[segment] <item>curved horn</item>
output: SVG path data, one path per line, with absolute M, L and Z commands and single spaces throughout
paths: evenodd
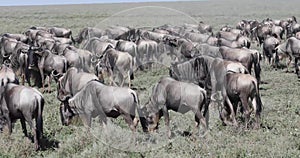
M 9 55 L 3 55 L 2 53 L 3 58 L 7 58 L 11 55 L 7 54 Z
M 217 101 L 222 100 L 218 97 L 218 93 L 213 93 L 211 96 L 211 100 L 213 101 Z
M 10 64 L 10 61 L 9 60 L 5 60 L 4 63 L 5 65 Z
M 92 55 L 91 61 L 92 63 L 96 63 L 97 61 L 97 59 L 93 56 Z
M 67 103 L 69 99 L 73 97 L 69 94 L 64 96 L 61 98 L 57 98 L 62 102 L 63 102 L 67 101 Z
M 53 77 L 57 77 L 61 74 L 59 73 L 55 70 L 54 69 L 51 73 L 51 74 Z M 54 71 L 58 73 L 54 74 Z

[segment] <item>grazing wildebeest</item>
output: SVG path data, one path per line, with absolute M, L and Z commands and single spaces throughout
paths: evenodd
M 299 79 L 300 77 L 299 69 L 298 65 L 298 61 L 300 58 L 300 40 L 294 37 L 290 37 L 290 38 L 286 40 L 286 41 L 275 48 L 277 54 L 284 54 L 290 59 L 287 62 L 287 72 L 289 71 L 289 67 L 293 57 L 294 57 L 295 63 L 295 67 L 296 73 Z
M 275 61 L 276 55 L 275 49 L 280 43 L 280 41 L 276 38 L 272 36 L 270 36 L 266 39 L 265 40 L 263 44 L 263 53 L 265 58 L 268 59 L 269 64 L 274 64 L 274 59 Z
M 162 77 L 156 85 L 152 89 L 152 93 L 149 100 L 144 107 L 143 110 L 146 111 L 146 119 L 148 123 L 148 127 L 149 131 L 152 131 L 158 127 L 159 120 L 163 115 L 165 119 L 165 123 L 167 127 L 167 134 L 170 139 L 171 135 L 171 132 L 169 128 L 169 114 L 168 110 L 172 110 L 183 114 L 189 111 L 193 111 L 195 113 L 196 129 L 201 123 L 206 131 L 207 127 L 206 121 L 204 115 L 200 112 L 203 110 L 207 112 L 208 104 L 206 91 L 199 86 L 191 83 L 181 82 L 169 77 Z M 199 132 L 200 135 L 200 129 Z
M 68 125 L 71 117 L 69 108 L 67 104 L 68 99 L 72 97 L 88 83 L 89 81 L 99 79 L 93 74 L 84 72 L 80 72 L 78 69 L 73 67 L 74 68 L 69 68 L 66 73 L 62 75 L 58 73 L 56 74 L 53 73 L 53 76 L 62 76 L 58 79 L 57 88 L 57 97 L 59 101 L 61 101 L 60 111 L 61 115 L 61 120 L 63 125 Z
M 103 57 L 96 66 L 96 72 L 98 77 L 100 75 L 97 73 L 104 74 L 104 71 L 106 71 L 108 75 L 110 83 L 110 85 L 114 85 L 117 86 L 117 85 L 114 80 L 114 76 L 118 76 L 120 81 L 119 85 L 122 86 L 127 78 L 128 80 L 128 85 L 130 88 L 131 84 L 131 79 L 133 79 L 134 78 L 133 73 L 133 61 L 132 57 L 129 53 L 125 52 L 118 51 L 110 47 L 108 47 L 108 49 L 104 52 Z M 101 70 L 100 72 L 98 71 Z
M 202 81 L 204 85 L 205 90 L 206 90 L 208 95 L 208 99 L 209 99 L 220 91 L 222 96 L 223 96 L 224 102 L 226 102 L 230 108 L 231 112 L 231 115 L 230 115 L 233 120 L 233 124 L 237 126 L 237 123 L 235 119 L 235 115 L 232 103 L 230 101 L 228 96 L 226 92 L 225 82 L 226 82 L 225 78 L 226 72 L 231 71 L 231 72 L 242 73 L 249 73 L 248 71 L 241 63 L 228 61 L 218 58 L 214 58 L 207 56 L 200 56 L 196 58 L 195 63 L 195 68 L 196 74 Z M 223 102 L 222 104 L 222 108 L 224 106 Z
M 133 133 L 136 131 L 137 122 L 137 118 L 135 118 L 135 111 L 139 106 L 139 100 L 136 92 L 129 88 L 121 87 L 108 86 L 101 83 L 97 81 L 90 81 L 73 97 L 68 101 L 70 109 L 74 115 L 78 115 L 82 120 L 85 126 L 91 127 L 91 119 L 98 116 L 101 121 L 105 127 L 107 123 L 107 117 L 111 117 L 116 118 L 121 115 L 129 126 Z M 138 114 L 141 116 L 143 114 Z M 140 110 L 137 111 L 140 112 Z
M 242 104 L 242 109 L 245 121 L 245 128 L 247 129 L 248 124 L 252 111 L 255 111 L 255 117 L 256 115 L 255 124 L 254 128 L 259 128 L 260 124 L 260 114 L 262 109 L 262 105 L 257 81 L 254 77 L 249 74 L 245 74 L 237 73 L 227 72 L 226 77 L 225 88 L 226 86 L 226 92 L 229 98 L 233 105 L 234 111 L 233 111 L 235 114 L 236 112 L 238 107 L 238 103 L 241 102 Z M 228 122 L 228 117 L 232 112 L 230 108 L 226 102 L 224 100 L 224 108 L 223 108 L 220 116 L 224 124 L 230 124 L 230 122 Z M 249 104 L 249 98 L 252 102 L 252 109 L 250 109 Z
M 50 86 L 52 78 L 51 74 L 54 70 L 57 72 L 62 73 L 66 72 L 67 68 L 67 61 L 65 57 L 53 54 L 48 50 L 39 50 L 37 51 L 31 50 L 28 52 L 29 64 L 29 69 L 34 69 L 34 67 L 37 67 L 40 73 L 42 81 L 42 91 L 44 92 L 45 81 L 45 76 L 49 76 L 48 85 L 48 92 L 51 92 L 51 86 Z M 35 61 L 33 57 L 38 58 L 38 61 Z
M 33 88 L 23 86 L 10 83 L 5 86 L 2 79 L 0 89 L 1 100 L 0 98 L 1 106 L 0 110 L 2 116 L 4 116 L 6 122 L 9 130 L 9 134 L 13 133 L 12 132 L 12 123 L 16 122 L 16 120 L 20 119 L 23 131 L 26 137 L 28 136 L 25 121 L 28 123 L 31 129 L 34 136 L 35 149 L 38 150 L 40 146 L 40 139 L 43 133 L 43 120 L 42 116 L 44 104 L 44 100 L 42 94 L 37 90 Z M 33 118 L 36 122 L 36 126 L 34 126 Z

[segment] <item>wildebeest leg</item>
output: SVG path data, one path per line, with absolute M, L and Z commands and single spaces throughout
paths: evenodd
M 196 129 L 199 129 L 199 136 L 201 136 L 200 133 L 199 124 L 201 121 L 202 126 L 203 124 L 204 130 L 205 132 L 207 129 L 206 121 L 204 116 L 202 115 L 200 110 L 196 110 L 198 111 L 195 113 Z
M 25 68 L 25 75 L 26 81 L 27 81 L 29 86 L 31 86 L 30 78 L 31 74 L 30 70 L 27 68 Z
M 252 98 L 252 100 L 253 111 L 257 112 L 256 113 L 255 115 L 256 119 L 255 121 L 256 121 L 254 128 L 254 129 L 258 129 L 260 125 L 260 113 L 257 109 L 257 106 L 256 97 Z
M 169 120 L 170 122 L 169 118 L 169 114 L 166 106 L 162 106 L 164 107 L 162 109 L 165 120 L 165 124 L 167 128 L 167 134 L 168 138 L 171 138 L 171 133 L 169 125 Z
M 115 86 L 119 86 L 114 82 L 114 77 L 113 79 L 114 73 L 111 71 L 113 70 L 107 70 L 110 72 L 108 72 L 110 83 L 109 85 L 113 85 L 112 84 Z
M 295 57 L 295 70 L 298 78 L 300 78 L 299 70 L 298 63 L 298 57 Z
M 42 81 L 42 93 L 44 93 L 45 85 L 45 80 L 44 73 L 42 68 L 40 68 L 40 72 Z
M 13 133 L 12 132 L 12 123 L 8 113 L 3 116 L 6 118 L 8 124 L 9 134 Z
M 125 79 L 124 77 L 125 75 L 124 76 L 123 71 L 120 71 L 119 74 L 119 79 L 121 83 L 119 84 L 121 88 L 122 87 L 123 87 Z
M 250 117 L 251 112 L 249 108 L 248 101 L 248 97 L 244 95 L 243 95 L 241 96 L 240 96 L 243 108 L 243 112 L 245 119 L 245 129 L 249 128 L 248 127 L 248 124 Z
M 91 126 L 91 114 L 79 114 L 79 116 L 82 120 L 84 125 L 89 129 Z
M 131 73 L 130 75 L 131 72 L 129 70 L 127 74 L 128 84 L 129 89 L 131 86 L 131 78 L 130 80 Z M 132 71 L 132 73 L 133 73 L 133 72 Z
M 26 128 L 25 120 L 26 119 L 22 118 L 20 119 L 23 132 L 26 138 L 27 137 L 28 137 L 27 129 Z
M 227 97 L 226 95 L 225 100 L 228 105 L 230 109 L 231 114 L 230 115 L 231 120 L 232 118 L 233 124 L 234 126 L 238 126 L 238 124 L 235 117 L 235 114 L 233 106 L 228 96 Z
M 287 68 L 286 72 L 288 73 L 289 71 L 289 67 L 292 60 L 292 56 L 289 56 L 289 58 L 287 62 Z
M 133 119 L 134 121 L 134 116 L 130 116 L 132 115 L 125 113 L 124 112 L 123 117 L 125 121 L 128 125 L 132 131 L 133 142 L 135 142 L 135 138 L 136 126 L 134 124 Z
M 48 93 L 51 93 L 51 84 L 52 78 L 50 74 L 48 77 Z
M 39 148 L 39 138 L 37 136 L 37 132 L 38 132 L 36 127 L 34 127 L 32 118 L 29 116 L 24 116 L 30 127 L 33 133 L 35 146 L 35 150 L 38 150 Z
M 25 83 L 25 75 L 23 71 L 23 69 L 21 69 L 21 72 L 22 76 L 21 74 L 22 78 L 22 85 L 26 84 Z

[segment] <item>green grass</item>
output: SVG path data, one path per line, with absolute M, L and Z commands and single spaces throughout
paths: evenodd
M 79 124 L 66 127 L 61 125 L 59 114 L 59 102 L 56 98 L 56 92 L 44 95 L 46 101 L 44 111 L 44 135 L 43 144 L 46 144 L 46 149 L 38 152 L 34 151 L 33 143 L 23 136 L 19 121 L 16 123 L 11 137 L 4 133 L 0 135 L 0 157 L 300 157 L 300 106 L 299 89 L 300 83 L 294 73 L 286 73 L 282 70 L 275 71 L 263 64 L 262 79 L 268 83 L 261 85 L 261 92 L 263 105 L 262 120 L 262 127 L 257 130 L 245 130 L 221 125 L 216 107 L 210 107 L 210 131 L 205 138 L 190 137 L 181 135 L 185 131 L 192 131 L 194 125 L 193 114 L 189 113 L 182 115 L 174 112 L 170 112 L 171 122 L 171 129 L 174 135 L 171 140 L 166 140 L 165 128 L 163 118 L 161 122 L 161 129 L 159 133 L 153 135 L 151 139 L 141 132 L 141 126 L 137 134 L 138 145 L 134 146 L 131 142 L 131 132 L 121 117 L 117 119 L 112 119 L 112 127 L 108 132 L 109 139 L 105 139 L 105 133 L 96 118 L 92 125 L 94 127 L 89 131 Z M 161 25 L 165 23 L 181 25 L 185 22 L 192 23 L 191 19 L 179 14 L 179 11 L 192 16 L 197 21 L 204 21 L 212 25 L 215 31 L 225 24 L 233 26 L 241 19 L 254 19 L 261 20 L 265 18 L 280 19 L 295 16 L 300 18 L 299 6 L 300 2 L 295 0 L 285 1 L 276 0 L 256 1 L 214 1 L 192 2 L 156 3 L 142 3 L 87 5 L 39 6 L 17 7 L 1 7 L 0 22 L 0 32 L 21 33 L 31 26 L 57 26 L 71 28 L 75 37 L 81 28 L 89 26 L 103 26 L 115 24 L 137 27 Z M 136 88 L 142 105 L 146 102 L 153 86 L 161 76 L 168 75 L 168 71 L 166 67 L 137 73 L 133 82 L 134 88 Z M 149 6 L 160 6 L 172 8 L 178 11 L 152 7 L 140 8 L 144 5 Z M 119 14 L 115 13 L 135 7 L 141 7 Z M 52 83 L 52 90 L 56 89 L 56 83 Z M 103 22 L 101 21 L 115 14 L 116 15 Z

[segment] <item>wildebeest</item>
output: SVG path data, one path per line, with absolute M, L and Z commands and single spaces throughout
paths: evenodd
M 107 72 L 109 78 L 110 84 L 110 85 L 114 84 L 112 85 L 118 86 L 117 85 L 114 80 L 114 76 L 118 76 L 120 81 L 119 85 L 122 86 L 127 78 L 128 80 L 128 85 L 130 88 L 131 84 L 131 79 L 133 79 L 133 61 L 132 56 L 128 53 L 115 50 L 114 48 L 108 47 L 108 49 L 104 52 L 103 57 L 96 66 L 96 73 L 99 75 L 98 73 L 104 74 L 104 72 Z
M 159 55 L 158 52 L 158 46 L 157 42 L 156 42 L 152 40 L 144 39 L 141 38 L 136 42 L 137 46 L 137 64 L 147 64 L 151 66 L 151 63 L 155 61 L 156 58 L 157 60 Z M 137 65 L 137 67 L 141 66 L 143 65 Z
M 28 37 L 26 35 L 22 34 L 14 34 L 6 33 L 1 36 L 5 37 L 15 39 L 18 41 L 25 43 L 29 42 L 28 41 Z
M 172 110 L 183 114 L 189 111 L 193 111 L 195 113 L 196 129 L 201 123 L 206 131 L 207 127 L 205 116 L 207 111 L 208 106 L 207 97 L 206 91 L 199 86 L 191 83 L 181 82 L 169 77 L 162 77 L 156 85 L 152 89 L 152 93 L 149 100 L 143 108 L 143 111 L 146 111 L 146 118 L 148 123 L 148 127 L 149 131 L 152 131 L 158 127 L 159 118 L 160 119 L 163 115 L 165 119 L 165 123 L 167 127 L 167 134 L 170 139 L 171 135 L 171 132 L 169 128 L 169 114 L 168 110 Z M 204 110 L 204 115 L 202 115 L 202 110 Z
M 286 40 L 286 41 L 275 48 L 277 54 L 281 53 L 284 54 L 289 57 L 289 59 L 287 63 L 287 73 L 289 68 L 289 67 L 293 57 L 294 57 L 295 63 L 295 67 L 296 73 L 299 79 L 300 77 L 299 69 L 298 65 L 298 61 L 300 58 L 300 40 L 294 37 L 290 37 L 290 38 Z
M 190 58 L 194 57 L 194 56 L 197 52 L 197 50 L 193 43 L 191 41 L 184 38 L 171 38 L 167 37 L 169 38 L 165 38 L 164 42 L 169 45 L 176 48 L 179 53 L 175 53 L 182 56 L 185 58 Z M 181 56 L 176 56 L 179 57 Z M 180 57 L 179 59 L 181 59 Z
M 4 84 L 5 85 L 9 83 L 12 83 L 19 84 L 19 83 L 18 79 L 16 75 L 13 71 L 13 70 L 8 67 L 7 66 L 3 64 L 2 66 L 1 64 L 0 71 L 0 82 L 1 80 Z
M 83 122 L 86 127 L 91 127 L 91 119 L 98 116 L 104 127 L 107 123 L 107 117 L 111 117 L 116 118 L 121 115 L 134 133 L 136 130 L 137 122 L 135 116 L 135 111 L 139 106 L 139 100 L 136 92 L 128 88 L 122 87 L 118 87 L 108 86 L 101 83 L 97 81 L 90 81 L 73 97 L 68 101 L 70 108 L 75 115 L 79 115 Z
M 37 90 L 33 88 L 23 86 L 10 83 L 5 86 L 2 79 L 0 88 L 1 100 L 0 99 L 1 105 L 1 109 L 0 107 L 1 115 L 4 117 L 9 129 L 9 134 L 13 133 L 12 132 L 12 123 L 16 122 L 16 120 L 20 119 L 23 131 L 26 137 L 28 136 L 25 121 L 28 123 L 31 129 L 34 136 L 35 149 L 38 150 L 40 146 L 40 139 L 43 133 L 43 120 L 42 116 L 44 104 L 44 100 L 42 94 Z M 34 126 L 33 118 L 34 120 L 35 118 L 36 126 Z
M 98 58 L 100 58 L 103 54 L 103 52 L 107 49 L 109 48 L 107 47 L 113 47 L 113 45 L 112 44 L 108 42 L 104 42 L 102 41 L 98 38 L 94 37 L 94 38 L 89 39 L 86 44 L 86 45 L 82 48 L 87 50 L 89 51 Z
M 259 57 L 260 55 L 256 50 L 255 52 L 245 48 L 237 49 L 239 48 L 231 48 L 223 46 L 221 47 L 220 48 L 220 53 L 222 54 L 223 58 L 223 59 L 240 62 L 241 63 L 247 68 L 250 74 L 251 74 L 252 67 L 254 67 L 255 76 L 258 80 L 260 83 L 260 72 L 261 70 Z
M 260 47 L 261 45 L 267 37 L 269 34 L 270 36 L 272 32 L 271 32 L 272 30 L 270 26 L 265 24 L 259 24 L 254 30 L 254 36 L 257 41 Z
M 264 56 L 267 60 L 268 57 L 268 60 L 269 64 L 274 64 L 274 59 L 275 61 L 276 55 L 275 49 L 280 43 L 280 41 L 276 38 L 272 36 L 270 36 L 266 39 L 265 40 L 263 44 L 263 52 Z
M 210 99 L 216 94 L 220 91 L 223 97 L 224 101 L 229 105 L 231 112 L 231 118 L 233 119 L 234 125 L 238 125 L 235 119 L 235 115 L 232 103 L 230 101 L 228 96 L 226 92 L 225 82 L 226 82 L 225 78 L 226 74 L 229 70 L 230 72 L 243 73 L 249 73 L 247 70 L 241 63 L 228 61 L 218 58 L 214 58 L 207 56 L 200 56 L 196 58 L 195 63 L 195 67 L 196 75 L 200 76 L 208 95 L 208 99 Z
M 195 46 L 197 50 L 198 53 L 195 55 L 206 55 L 211 56 L 216 58 L 217 57 L 222 58 L 222 56 L 219 50 L 219 47 L 208 45 L 210 44 L 205 44 L 205 43 L 203 44 L 198 44 Z
M 100 37 L 104 35 L 104 30 L 96 28 L 89 27 L 85 27 L 87 28 L 84 28 L 80 31 L 78 35 L 75 39 L 75 42 L 81 44 L 83 41 L 88 40 L 94 37 L 100 38 Z
M 138 53 L 137 50 L 138 52 L 137 48 L 138 49 L 137 45 L 133 42 L 129 41 L 119 40 L 116 45 L 116 49 L 120 51 L 127 52 L 133 57 L 134 63 L 137 65 L 135 66 L 140 66 L 141 64 L 140 58 L 139 60 L 137 57 Z
M 76 93 L 84 87 L 89 81 L 99 79 L 93 74 L 84 72 L 80 72 L 78 69 L 73 67 L 74 68 L 69 68 L 65 74 L 61 74 L 57 73 L 52 75 L 57 76 L 62 76 L 58 79 L 57 88 L 57 96 L 58 100 L 62 102 L 60 109 L 61 115 L 62 124 L 64 125 L 68 125 L 70 120 L 69 116 L 70 112 L 68 105 L 66 104 L 69 98 L 73 97 Z
M 69 29 L 56 27 L 52 27 L 47 30 L 56 37 L 69 38 L 71 37 L 72 39 L 72 31 Z
M 52 71 L 56 71 L 57 72 L 62 73 L 66 72 L 67 68 L 67 61 L 65 57 L 53 54 L 48 50 L 37 50 L 39 51 L 30 50 L 29 53 L 29 69 L 34 69 L 34 67 L 37 67 L 40 73 L 42 80 L 42 91 L 44 92 L 45 81 L 45 76 L 49 76 L 48 85 L 48 92 L 51 92 L 51 85 L 50 87 L 52 77 L 51 75 Z M 35 61 L 36 57 L 38 61 Z
M 238 107 L 238 103 L 241 102 L 242 104 L 242 109 L 245 120 L 245 128 L 247 128 L 249 121 L 251 113 L 253 110 L 255 113 L 256 118 L 255 121 L 255 126 L 253 127 L 258 128 L 260 125 L 260 114 L 262 109 L 262 105 L 259 92 L 257 80 L 252 76 L 250 74 L 246 74 L 227 72 L 226 76 L 225 88 L 226 86 L 226 92 L 230 100 L 233 105 L 234 111 L 231 110 L 227 102 L 224 99 L 224 105 L 225 105 L 220 115 L 223 122 L 223 123 L 228 124 L 232 124 L 228 121 L 228 117 L 232 112 L 236 113 Z M 252 109 L 250 109 L 249 104 L 249 100 L 251 100 L 252 104 Z

